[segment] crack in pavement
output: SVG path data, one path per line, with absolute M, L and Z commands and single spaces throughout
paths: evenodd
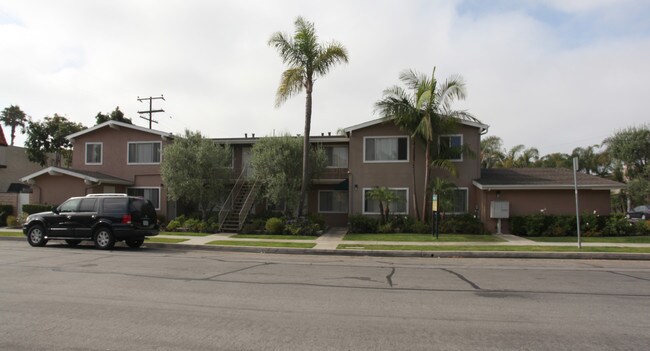
M 469 284 L 470 286 L 477 290 L 482 290 L 479 286 L 462 275 L 454 271 L 447 269 L 442 268 L 441 270 L 449 273 L 455 275 L 455 276 Z
M 388 283 L 391 288 L 393 287 L 392 276 L 393 276 L 395 272 L 395 268 L 393 267 L 390 273 L 386 277 Z

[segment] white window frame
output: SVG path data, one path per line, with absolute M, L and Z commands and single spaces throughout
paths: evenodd
M 449 214 L 463 214 L 468 213 L 469 209 L 469 188 L 467 187 L 457 187 L 453 189 L 452 190 L 452 191 L 463 190 L 465 191 L 465 207 L 464 212 L 449 212 Z M 453 206 L 453 201 L 452 204 Z
M 103 142 L 86 142 L 85 145 L 85 153 L 84 157 L 85 157 L 84 161 L 85 165 L 102 165 L 103 163 Z M 98 163 L 94 162 L 88 162 L 88 146 L 90 146 L 91 145 L 100 145 L 101 150 L 100 151 L 100 160 Z
M 155 210 L 160 210 L 161 202 L 161 198 L 162 194 L 161 191 L 161 187 L 157 187 L 139 186 L 136 186 L 132 187 L 128 187 L 127 190 L 127 194 L 129 189 L 156 189 L 158 192 L 158 205 L 152 202 L 153 206 L 154 204 Z
M 347 156 L 346 161 L 347 161 L 345 166 L 343 167 L 333 166 L 327 165 L 326 168 L 335 169 L 342 169 L 349 168 L 349 147 L 346 145 L 330 145 L 332 146 L 327 145 L 329 146 L 324 146 L 324 148 L 333 148 L 331 149 L 338 148 L 344 148 L 346 152 Z
M 464 142 L 463 134 L 446 134 L 438 136 L 438 152 L 440 155 L 441 149 L 441 138 L 446 137 L 460 137 L 460 145 L 462 149 L 462 147 Z M 452 162 L 462 162 L 464 158 L 463 152 L 461 148 L 460 156 L 461 157 L 458 159 L 446 159 Z
M 127 165 L 157 165 L 161 163 L 163 155 L 162 145 L 162 141 L 129 141 L 131 142 L 127 142 L 127 148 L 126 153 Z M 132 144 L 159 144 L 160 146 L 160 158 L 159 162 L 146 162 L 141 163 L 137 162 L 131 162 L 129 158 L 129 152 L 131 143 Z
M 318 213 L 348 213 L 349 211 L 349 191 L 341 190 L 319 190 L 318 193 Z M 322 211 L 320 207 L 320 202 L 321 194 L 322 192 L 341 193 L 346 193 L 346 200 L 348 209 L 344 211 Z
M 395 214 L 409 215 L 409 188 L 407 187 L 388 187 L 389 190 L 405 190 L 406 192 L 405 202 L 406 208 L 406 212 L 395 212 L 391 211 L 390 213 Z M 378 212 L 366 212 L 365 204 L 366 202 L 366 191 L 374 189 L 373 187 L 365 187 L 363 188 L 362 189 L 362 214 L 375 215 L 380 215 L 380 213 Z
M 390 135 L 388 136 L 365 136 L 363 139 L 363 162 L 366 163 L 408 163 L 410 158 L 410 137 L 403 135 Z M 366 160 L 366 139 L 391 139 L 393 138 L 397 139 L 402 138 L 406 138 L 406 160 Z

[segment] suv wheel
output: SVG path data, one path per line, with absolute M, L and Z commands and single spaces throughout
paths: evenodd
M 28 241 L 31 246 L 43 246 L 47 243 L 48 239 L 45 239 L 45 235 L 44 228 L 40 225 L 35 225 L 31 227 L 30 226 L 29 232 L 28 230 L 27 237 Z
M 115 239 L 111 230 L 104 227 L 99 229 L 95 232 L 94 239 L 95 247 L 102 250 L 107 250 L 112 249 L 115 243 Z
M 125 242 L 130 248 L 138 248 L 142 246 L 144 241 L 144 238 L 137 238 L 133 239 L 126 239 Z

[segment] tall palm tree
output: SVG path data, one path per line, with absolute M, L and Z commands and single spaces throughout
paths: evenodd
M 411 133 L 412 138 L 417 138 L 425 143 L 425 161 L 424 194 L 422 208 L 422 214 L 426 213 L 431 167 L 444 168 L 455 174 L 455 168 L 452 162 L 440 158 L 432 163 L 432 147 L 437 141 L 439 135 L 448 133 L 458 127 L 460 120 L 479 121 L 466 111 L 451 110 L 451 105 L 456 99 L 461 100 L 465 98 L 466 94 L 465 84 L 461 76 L 454 75 L 441 84 L 435 79 L 435 67 L 430 77 L 412 70 L 406 70 L 400 74 L 399 79 L 411 93 L 399 86 L 394 86 L 384 90 L 382 99 L 375 104 L 375 108 L 383 119 L 392 121 L 401 128 Z
M 22 128 L 21 129 L 21 133 L 25 134 L 25 128 L 27 124 L 28 119 L 25 113 L 21 110 L 19 106 L 12 105 L 4 109 L 0 114 L 0 120 L 5 126 L 9 126 L 11 128 L 10 141 L 10 145 L 14 145 L 15 136 L 15 132 L 18 127 Z
M 481 149 L 480 153 L 481 163 L 481 168 L 491 168 L 498 167 L 505 157 L 502 139 L 497 136 L 488 136 L 490 137 L 483 138 L 480 142 Z
M 295 32 L 293 37 L 280 32 L 273 34 L 269 40 L 268 44 L 277 50 L 283 62 L 289 66 L 282 74 L 279 86 L 276 93 L 276 108 L 292 96 L 299 93 L 304 89 L 306 94 L 303 152 L 301 196 L 298 211 L 299 216 L 303 214 L 304 201 L 309 183 L 309 154 L 310 144 L 309 140 L 312 111 L 312 95 L 314 83 L 316 78 L 326 75 L 333 66 L 339 63 L 348 62 L 347 49 L 337 42 L 333 41 L 325 45 L 318 43 L 314 24 L 298 16 L 295 22 Z

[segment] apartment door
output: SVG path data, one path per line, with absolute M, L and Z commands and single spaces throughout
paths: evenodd
M 242 166 L 245 171 L 244 175 L 246 178 L 250 178 L 254 175 L 254 171 L 251 164 L 251 151 L 252 151 L 251 147 L 245 147 L 243 148 L 242 149 Z

